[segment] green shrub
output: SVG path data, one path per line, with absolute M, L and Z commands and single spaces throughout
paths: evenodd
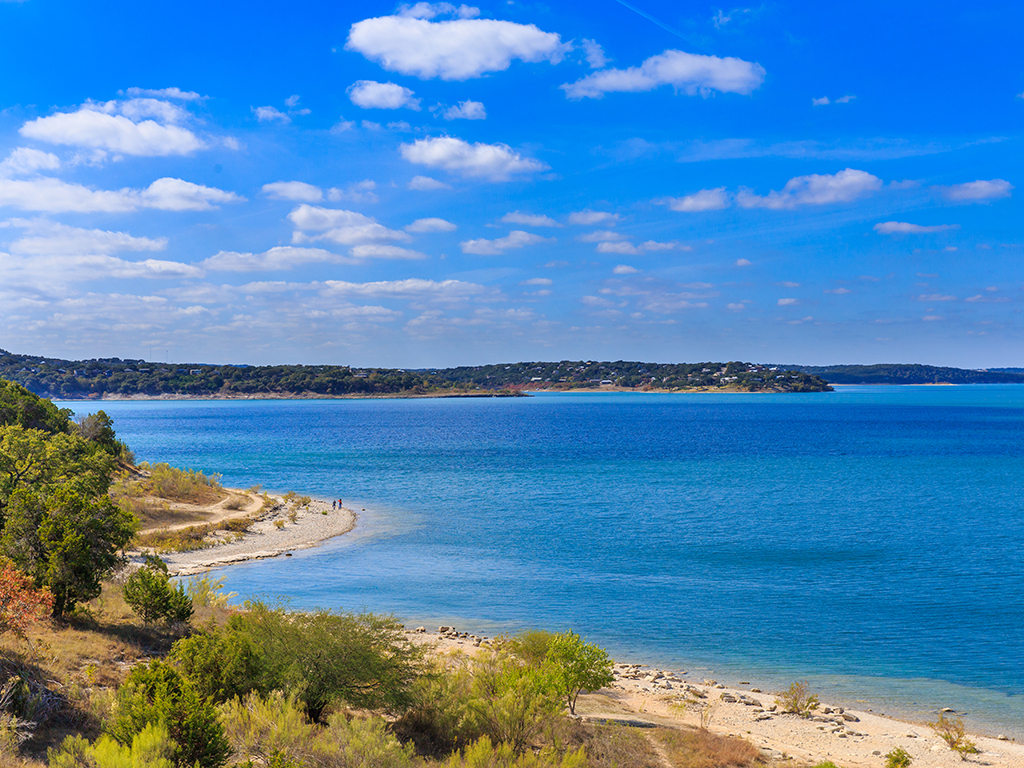
M 525 662 L 535 666 L 541 665 L 547 657 L 549 646 L 556 634 L 543 630 L 527 630 L 511 638 L 503 638 L 501 644 L 507 644 L 511 651 Z
M 810 717 L 811 712 L 819 705 L 818 696 L 810 694 L 809 682 L 803 681 L 794 683 L 776 699 L 776 703 L 782 712 L 796 714 L 805 718 Z
M 510 744 L 502 743 L 495 745 L 485 736 L 467 747 L 460 753 L 453 754 L 445 764 L 445 768 L 585 768 L 587 764 L 585 751 L 582 747 L 578 750 L 560 756 L 550 751 L 542 751 L 538 754 L 531 753 L 517 753 Z
M 219 768 L 225 764 L 231 751 L 218 718 L 216 709 L 211 702 L 200 695 L 187 679 L 167 663 L 158 660 L 135 667 L 117 693 L 116 715 L 106 730 L 123 746 L 133 744 L 136 737 L 152 725 L 163 725 L 174 744 L 172 755 L 175 764 L 180 768 Z
M 961 717 L 949 718 L 944 713 L 940 713 L 936 722 L 929 725 L 948 746 L 960 756 L 961 760 L 966 761 L 969 754 L 977 754 L 978 750 L 976 744 L 967 738 L 963 721 Z
M 257 650 L 247 637 L 211 627 L 207 630 L 179 640 L 173 644 L 167 660 L 185 676 L 199 694 L 218 703 L 242 696 L 254 690 L 272 689 L 265 686 L 265 665 Z
M 885 756 L 886 760 L 886 768 L 909 768 L 912 762 L 912 756 L 900 747 L 896 747 Z
M 177 745 L 170 739 L 166 726 L 150 724 L 132 738 L 130 746 L 120 744 L 109 736 L 101 736 L 93 745 L 80 735 L 67 737 L 59 749 L 48 749 L 48 764 L 52 768 L 175 768 L 173 755 Z
M 237 592 L 223 593 L 225 577 L 212 579 L 207 572 L 191 577 L 186 585 L 186 591 L 194 606 L 201 607 L 224 609 L 228 607 L 232 598 L 237 597 Z
M 183 584 L 171 586 L 166 565 L 159 557 L 147 556 L 145 565 L 133 573 L 126 581 L 123 588 L 124 599 L 143 620 L 147 624 L 163 621 L 170 623 L 185 623 L 191 618 L 194 610 L 192 600 L 186 592 Z

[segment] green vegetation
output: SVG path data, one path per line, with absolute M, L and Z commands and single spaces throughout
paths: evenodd
M 744 391 L 797 392 L 828 391 L 827 383 L 813 374 L 791 367 L 767 366 L 741 362 L 714 362 L 667 364 L 622 361 L 608 362 L 583 361 L 529 362 L 414 371 L 342 366 L 233 366 L 198 364 L 163 364 L 115 358 L 74 361 L 15 354 L 0 350 L 0 374 L 44 397 L 75 399 L 136 396 L 259 397 L 427 396 L 460 395 L 515 395 L 526 389 L 598 389 L 609 386 L 647 391 L 656 390 L 722 389 Z
M 803 366 L 792 366 L 798 370 L 820 377 L 832 384 L 972 384 L 995 383 L 1024 383 L 1024 371 L 1017 369 L 974 370 L 913 364 L 874 364 L 870 365 Z
M 594 691 L 611 684 L 615 680 L 612 672 L 613 662 L 606 652 L 598 646 L 586 642 L 578 635 L 570 632 L 553 636 L 549 644 L 546 659 L 552 667 L 557 686 L 568 706 L 571 714 L 575 714 L 575 707 L 579 694 L 583 691 Z
M 817 696 L 810 693 L 809 682 L 795 682 L 784 692 L 776 698 L 776 702 L 781 712 L 796 714 L 802 717 L 810 717 L 812 711 L 820 704 Z
M 968 755 L 979 753 L 976 744 L 967 738 L 963 721 L 959 716 L 951 718 L 944 713 L 940 713 L 935 723 L 929 725 L 936 733 L 949 747 L 953 751 L 957 753 L 962 760 L 967 761 Z
M 886 768 L 909 768 L 913 761 L 910 754 L 900 747 L 896 747 L 885 755 L 886 763 Z
M 130 575 L 124 584 L 123 591 L 124 599 L 147 625 L 161 620 L 171 624 L 188 622 L 194 612 L 193 604 L 182 583 L 176 586 L 171 586 L 167 567 L 159 557 L 147 556 L 145 565 Z

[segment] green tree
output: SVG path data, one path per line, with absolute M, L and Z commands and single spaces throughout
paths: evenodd
M 185 623 L 191 618 L 194 610 L 191 598 L 186 593 L 184 585 L 171 586 L 168 570 L 163 560 L 158 557 L 148 556 L 145 565 L 131 574 L 123 586 L 123 595 L 127 603 L 147 624 L 162 621 L 170 623 Z
M 173 759 L 178 768 L 219 768 L 224 765 L 231 753 L 231 748 L 226 738 L 215 707 L 209 699 L 203 698 L 179 672 L 163 661 L 157 660 L 135 667 L 117 693 L 117 713 L 106 729 L 121 745 L 130 745 L 138 735 L 152 725 L 163 725 L 174 744 Z
M 613 663 L 607 652 L 596 645 L 585 642 L 579 635 L 570 631 L 553 636 L 548 643 L 547 660 L 552 667 L 554 678 L 562 695 L 565 699 L 571 713 L 575 714 L 576 701 L 581 691 L 594 691 L 611 684 L 615 680 L 612 672 Z
M 16 425 L 28 429 L 35 429 L 49 433 L 67 433 L 72 430 L 71 411 L 67 409 L 59 409 L 50 401 L 39 397 L 24 387 L 11 381 L 0 379 L 0 426 Z
M 131 514 L 115 506 L 108 497 L 87 496 L 73 486 L 58 488 L 50 493 L 19 490 L 11 498 L 7 511 L 7 520 L 0 543 L 0 548 L 24 572 L 32 578 L 37 588 L 48 587 L 53 597 L 52 615 L 59 619 L 78 602 L 92 599 L 101 593 L 101 580 L 126 563 L 122 550 L 133 534 L 135 521 Z

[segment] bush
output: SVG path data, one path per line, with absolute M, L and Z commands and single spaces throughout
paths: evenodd
M 101 736 L 93 745 L 80 735 L 67 737 L 59 749 L 48 749 L 48 763 L 51 768 L 127 768 L 175 768 L 173 755 L 177 746 L 170 738 L 165 726 L 150 723 L 132 738 L 130 746 L 121 745 L 109 736 Z
M 976 744 L 967 738 L 963 721 L 961 717 L 948 718 L 944 713 L 940 713 L 936 722 L 929 725 L 948 746 L 960 756 L 961 760 L 967 761 L 967 755 L 979 753 Z
M 555 637 L 554 633 L 543 630 L 527 630 L 510 639 L 504 639 L 501 644 L 507 644 L 511 651 L 528 664 L 538 666 L 545 661 L 551 641 Z
M 178 768 L 219 768 L 225 764 L 231 751 L 213 703 L 198 694 L 188 680 L 166 663 L 158 660 L 135 667 L 117 693 L 117 714 L 106 730 L 123 746 L 134 744 L 134 739 L 152 725 L 163 725 L 174 743 L 172 757 Z
M 803 681 L 794 683 L 776 699 L 776 703 L 781 711 L 785 713 L 793 713 L 805 718 L 810 717 L 811 713 L 819 704 L 818 696 L 810 694 L 809 682 Z
M 909 768 L 912 762 L 912 756 L 900 747 L 892 749 L 886 756 L 886 768 Z
M 186 591 L 194 607 L 200 607 L 226 609 L 232 598 L 237 597 L 237 592 L 223 593 L 225 577 L 212 579 L 208 572 L 190 578 L 186 586 Z
M 10 561 L 4 561 L 0 567 L 0 634 L 9 631 L 23 638 L 30 623 L 39 620 L 41 614 L 48 613 L 52 608 L 53 598 L 49 592 L 34 589 L 30 579 L 18 571 Z
M 247 637 L 212 628 L 207 631 L 174 642 L 167 660 L 185 676 L 201 696 L 220 703 L 236 697 L 244 696 L 251 691 L 264 689 L 265 666 L 256 649 Z
M 501 743 L 495 745 L 485 736 L 468 746 L 462 753 L 453 754 L 445 764 L 445 768 L 585 768 L 587 764 L 585 751 L 582 747 L 578 750 L 560 756 L 550 751 L 542 751 L 538 754 L 530 753 L 517 753 L 509 744 Z
M 192 599 L 187 595 L 183 584 L 171 587 L 167 567 L 159 557 L 147 556 L 145 565 L 130 575 L 123 587 L 123 598 L 143 620 L 147 624 L 163 621 L 170 623 L 184 623 L 190 619 L 194 611 Z

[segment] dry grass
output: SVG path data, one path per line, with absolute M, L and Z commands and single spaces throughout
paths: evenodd
M 544 742 L 560 752 L 573 751 L 582 746 L 586 749 L 588 768 L 664 768 L 662 763 L 643 730 L 619 725 L 600 725 L 564 718 L 557 718 L 547 729 L 544 735 Z
M 230 495 L 220 485 L 218 476 L 209 477 L 200 472 L 180 470 L 165 464 L 150 465 L 143 463 L 137 467 L 126 470 L 111 489 L 111 496 L 118 505 L 134 514 L 139 520 L 143 529 L 191 522 L 202 523 L 209 518 L 209 510 L 203 509 L 228 498 L 229 509 L 242 509 L 247 501 L 244 496 Z
M 141 548 L 153 550 L 158 554 L 192 551 L 211 547 L 230 541 L 246 532 L 257 520 L 259 516 L 245 516 L 221 521 L 217 523 L 211 523 L 170 530 L 166 529 L 139 534 L 135 538 L 135 545 Z M 234 537 L 215 539 L 210 537 L 221 532 L 234 533 Z
M 765 763 L 763 755 L 752 743 L 739 738 L 716 735 L 705 729 L 673 729 L 659 728 L 652 734 L 663 745 L 674 768 L 744 768 Z

